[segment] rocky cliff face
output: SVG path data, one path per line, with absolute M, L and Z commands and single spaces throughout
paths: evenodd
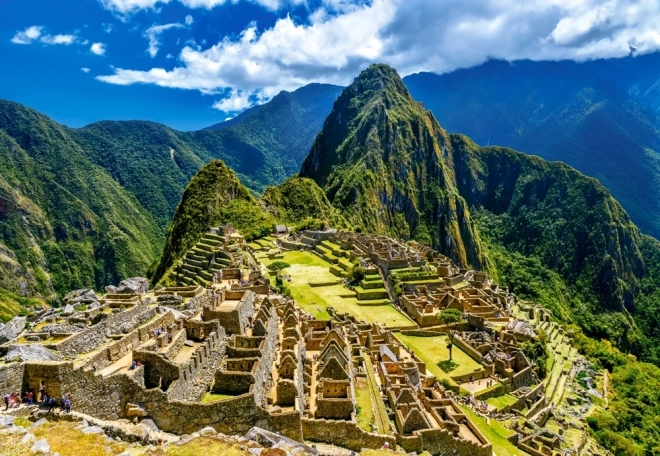
M 422 105 L 414 101 L 396 72 L 386 65 L 373 65 L 359 75 L 351 85 L 345 89 L 337 100 L 301 169 L 300 176 L 312 178 L 324 189 L 329 200 L 351 223 L 367 232 L 392 235 L 403 238 L 422 238 L 461 264 L 481 268 L 484 262 L 479 240 L 464 200 L 458 193 L 452 169 L 450 144 L 447 135 L 434 118 Z

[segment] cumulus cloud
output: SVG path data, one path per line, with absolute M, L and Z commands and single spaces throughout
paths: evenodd
M 12 39 L 11 42 L 17 44 L 31 44 L 37 40 L 48 45 L 69 45 L 75 42 L 78 38 L 74 35 L 66 34 L 60 34 L 52 35 L 43 33 L 45 27 L 39 26 L 31 26 L 22 31 L 17 32 Z
M 90 69 L 85 67 L 82 67 L 81 70 L 83 73 L 89 73 L 90 71 Z
M 106 50 L 106 45 L 103 43 L 99 42 L 95 42 L 90 46 L 90 50 L 93 54 L 98 55 L 100 56 L 105 54 Z
M 30 44 L 41 36 L 41 34 L 43 27 L 41 26 L 31 26 L 20 32 L 17 32 L 12 39 L 11 42 L 17 44 Z
M 194 21 L 194 19 L 191 15 L 187 15 L 185 18 L 185 22 L 184 20 L 186 26 L 190 26 Z
M 69 45 L 76 41 L 76 35 L 65 35 L 59 34 L 57 35 L 46 35 L 41 37 L 41 42 L 48 44 L 54 45 L 58 44 Z
M 116 68 L 114 73 L 97 77 L 102 81 L 115 84 L 146 83 L 223 95 L 214 107 L 227 112 L 233 112 L 268 99 L 281 90 L 291 90 L 310 82 L 346 84 L 371 62 L 383 62 L 392 65 L 404 75 L 420 71 L 445 72 L 482 63 L 488 58 L 550 60 L 622 57 L 629 54 L 632 46 L 638 54 L 660 50 L 660 3 L 655 0 L 443 0 L 321 0 L 305 22 L 288 16 L 281 18 L 270 28 L 261 31 L 256 24 L 251 24 L 238 36 L 227 36 L 211 47 L 185 46 L 179 56 L 180 65 L 172 69 L 154 68 L 147 71 Z M 221 0 L 178 0 L 190 7 L 209 7 Z M 285 0 L 257 0 L 270 8 L 293 3 Z
M 184 26 L 179 23 L 169 23 L 171 24 L 158 25 L 154 25 L 150 27 L 145 31 L 144 36 L 149 39 L 149 45 L 147 50 L 150 56 L 153 58 L 157 55 L 160 45 L 160 39 L 159 41 L 160 34 L 169 29 L 176 28 L 183 28 Z

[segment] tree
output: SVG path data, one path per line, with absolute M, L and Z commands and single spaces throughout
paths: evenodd
M 456 323 L 462 321 L 462 315 L 460 311 L 456 309 L 444 309 L 439 315 L 438 313 L 438 318 L 442 324 L 447 324 Z
M 267 266 L 267 268 L 270 272 L 274 274 L 278 274 L 283 270 L 291 266 L 289 265 L 291 264 L 281 261 L 276 261 Z
M 363 267 L 358 266 L 354 266 L 349 270 L 347 274 L 347 278 L 348 282 L 352 285 L 356 285 L 360 283 L 365 277 L 366 273 Z
M 445 309 L 437 316 L 440 322 L 445 325 L 462 321 L 462 315 L 460 311 L 456 309 Z M 453 330 L 449 329 L 448 331 L 449 341 L 447 347 L 449 351 L 449 360 L 452 361 L 453 353 L 452 354 L 453 346 L 453 342 L 455 334 Z

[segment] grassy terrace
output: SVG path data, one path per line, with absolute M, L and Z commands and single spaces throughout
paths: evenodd
M 528 456 L 528 453 L 524 452 L 507 440 L 507 438 L 514 433 L 505 427 L 497 421 L 493 419 L 486 420 L 486 419 L 477 414 L 467 407 L 461 406 L 462 410 L 465 414 L 477 427 L 486 438 L 492 445 L 494 454 L 498 456 Z
M 371 423 L 374 416 L 370 390 L 366 381 L 362 379 L 358 380 L 355 392 L 357 411 L 358 409 L 357 418 L 359 427 L 368 432 L 371 432 Z
M 487 399 L 486 402 L 490 405 L 494 407 L 499 411 L 511 405 L 515 404 L 518 400 L 518 398 L 510 394 L 504 394 L 504 395 Z
M 390 434 L 390 422 L 378 388 L 375 376 L 373 370 L 373 365 L 369 356 L 365 353 L 363 353 L 364 366 L 367 373 L 367 379 L 372 403 L 375 404 L 374 411 L 375 409 L 375 423 L 378 429 L 378 432 L 382 434 Z
M 325 311 L 326 307 L 331 306 L 339 312 L 347 312 L 359 319 L 369 322 L 381 323 L 391 327 L 407 326 L 414 325 L 412 321 L 389 304 L 373 306 L 360 306 L 356 294 L 339 284 L 333 285 L 312 287 L 308 284 L 331 283 L 336 283 L 339 279 L 329 271 L 330 264 L 315 254 L 305 251 L 287 251 L 283 253 L 284 258 L 280 260 L 288 263 L 292 266 L 288 268 L 283 273 L 291 275 L 292 281 L 287 284 L 291 290 L 293 297 L 298 305 L 319 319 L 328 319 L 330 315 Z M 264 255 L 260 255 L 259 259 L 266 266 L 276 260 L 270 260 Z
M 438 379 L 447 379 L 454 385 L 451 375 L 464 375 L 483 370 L 483 367 L 455 345 L 453 348 L 453 362 L 457 364 L 456 368 L 448 373 L 441 368 L 439 364 L 449 359 L 449 351 L 447 347 L 448 340 L 447 336 L 426 337 L 408 336 L 399 333 L 395 335 L 401 342 L 415 352 L 418 358 L 425 362 L 427 370 Z

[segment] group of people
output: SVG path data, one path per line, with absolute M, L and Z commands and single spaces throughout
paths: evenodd
M 49 406 L 48 411 L 51 413 L 57 404 L 56 397 L 48 395 L 44 381 L 41 380 L 38 399 L 41 404 Z M 15 392 L 11 394 L 6 393 L 2 396 L 5 403 L 5 410 L 12 408 L 18 408 L 21 404 L 21 398 L 19 392 Z M 32 406 L 35 402 L 34 393 L 31 391 L 27 391 L 24 396 L 23 399 L 28 406 Z M 63 395 L 61 401 L 61 406 L 68 414 L 71 410 L 71 404 L 69 398 L 65 395 Z
M 133 370 L 135 369 L 143 366 L 143 363 L 139 360 L 133 360 L 131 365 L 129 368 L 129 370 Z
M 5 393 L 3 396 L 4 401 L 6 406 L 5 410 L 8 410 L 10 408 L 17 408 L 21 405 L 21 401 L 19 393 L 16 392 L 11 394 Z

